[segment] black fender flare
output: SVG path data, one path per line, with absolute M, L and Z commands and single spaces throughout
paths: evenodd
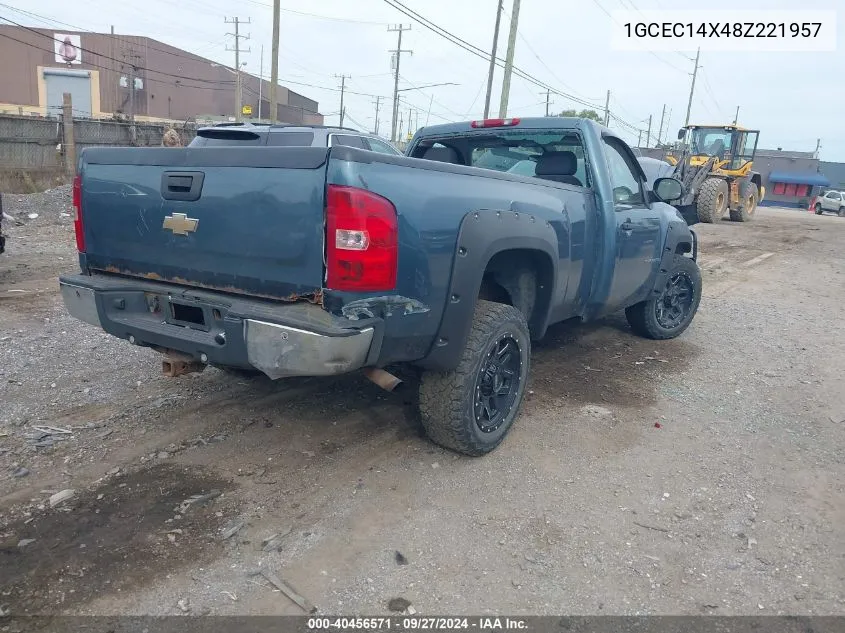
M 540 252 L 549 258 L 551 277 L 543 293 L 539 293 L 531 321 L 533 330 L 544 332 L 547 325 L 558 274 L 558 237 L 550 222 L 530 214 L 501 210 L 478 210 L 466 214 L 461 221 L 444 309 L 439 328 L 427 356 L 416 364 L 424 368 L 442 371 L 453 370 L 461 359 L 471 328 L 475 306 L 487 265 L 496 254 L 511 250 L 526 250 Z
M 657 274 L 650 294 L 649 299 L 661 294 L 665 288 L 673 263 L 675 255 L 690 253 L 692 260 L 697 261 L 698 249 L 698 241 L 696 233 L 685 224 L 670 222 L 667 228 L 666 236 Z

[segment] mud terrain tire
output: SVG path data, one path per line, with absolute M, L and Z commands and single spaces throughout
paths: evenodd
M 530 343 L 529 330 L 524 314 L 510 305 L 479 300 L 475 309 L 471 330 L 459 364 L 454 370 L 446 372 L 425 371 L 420 384 L 420 414 L 425 431 L 432 441 L 444 447 L 469 456 L 480 456 L 490 452 L 500 444 L 518 416 L 526 387 L 530 364 Z

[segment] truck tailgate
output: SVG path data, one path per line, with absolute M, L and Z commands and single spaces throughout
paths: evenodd
M 280 299 L 317 296 L 324 278 L 324 208 L 327 148 L 223 148 L 158 149 L 126 148 L 85 150 L 82 156 L 81 177 L 82 229 L 84 237 L 84 265 L 89 269 L 230 292 Z

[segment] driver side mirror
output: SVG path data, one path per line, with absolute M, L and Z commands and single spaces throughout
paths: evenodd
M 686 132 L 686 128 L 683 128 L 679 129 L 677 137 L 678 140 L 683 140 L 684 137 Z
M 654 183 L 653 188 L 654 193 L 664 202 L 668 202 L 677 200 L 683 197 L 684 189 L 682 183 L 676 179 L 671 177 L 658 178 Z

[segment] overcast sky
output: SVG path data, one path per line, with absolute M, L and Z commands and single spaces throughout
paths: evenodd
M 479 118 L 483 111 L 488 63 L 441 38 L 380 0 L 282 0 L 280 68 L 281 83 L 318 101 L 328 123 L 338 122 L 340 74 L 349 75 L 347 89 L 346 103 L 349 125 L 373 130 L 375 118 L 375 95 L 383 95 L 380 132 L 389 134 L 392 87 L 389 50 L 396 47 L 396 33 L 387 32 L 388 24 L 413 24 L 403 35 L 403 49 L 413 49 L 413 55 L 402 55 L 401 88 L 448 82 L 460 85 L 402 91 L 404 119 L 410 107 L 418 111 L 420 124 Z M 611 18 L 602 10 L 675 8 L 719 10 L 737 8 L 733 0 L 522 0 L 515 60 L 516 66 L 557 90 L 581 98 L 603 110 L 607 89 L 611 90 L 610 111 L 635 127 L 646 128 L 649 115 L 653 116 L 652 135 L 656 140 L 663 104 L 667 113 L 662 138 L 674 137 L 685 116 L 694 54 L 687 52 L 618 52 L 611 49 Z M 821 159 L 845 161 L 845 55 L 843 51 L 843 16 L 837 23 L 838 51 L 821 53 L 755 53 L 703 52 L 690 122 L 731 122 L 739 105 L 739 124 L 761 130 L 759 147 L 812 151 L 821 137 Z M 87 30 L 105 32 L 113 25 L 117 33 L 151 37 L 231 66 L 235 56 L 225 48 L 233 42 L 223 18 L 237 16 L 253 23 L 245 27 L 251 52 L 243 55 L 248 71 L 259 74 L 261 45 L 264 49 L 264 76 L 269 77 L 273 0 L 145 0 L 141 2 L 90 0 L 0 0 L 0 15 L 33 26 L 69 29 L 62 22 Z M 403 4 L 484 51 L 491 47 L 497 0 L 402 0 Z M 540 87 L 514 76 L 508 113 L 513 116 L 543 116 L 546 96 Z M 744 9 L 836 9 L 845 5 L 841 0 L 745 0 Z M 505 0 L 499 54 L 505 53 L 512 0 Z M 552 112 L 584 106 L 553 94 Z M 497 113 L 503 71 L 497 68 L 491 111 Z M 617 123 L 613 125 L 633 144 L 638 135 Z M 7 5 L 44 16 L 46 21 L 20 15 Z

